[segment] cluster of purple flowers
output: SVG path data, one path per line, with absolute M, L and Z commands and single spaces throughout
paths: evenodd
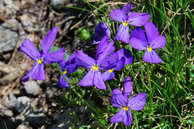
M 139 13 L 130 11 L 133 7 L 134 6 L 130 4 L 126 4 L 122 9 L 115 9 L 111 11 L 110 16 L 112 20 L 119 22 L 121 22 L 121 25 L 120 25 L 116 35 L 116 39 L 129 44 L 134 48 L 141 51 L 141 50 L 145 50 L 145 55 L 144 53 L 143 59 L 145 62 L 154 63 L 159 63 L 163 62 L 161 58 L 159 57 L 155 51 L 155 49 L 159 49 L 164 47 L 166 42 L 166 41 L 165 37 L 159 34 L 158 30 L 155 25 L 151 22 L 149 21 L 150 17 L 150 15 L 146 13 Z M 129 29 L 128 25 L 132 25 L 137 27 L 136 29 L 132 30 L 131 35 L 129 33 Z M 144 26 L 145 31 L 141 28 L 139 27 Z
M 132 64 L 133 60 L 133 56 L 129 50 L 122 48 L 117 51 L 114 44 L 115 40 L 117 40 L 127 44 L 131 45 L 131 47 L 141 51 L 144 50 L 145 52 L 143 59 L 144 62 L 153 63 L 159 63 L 163 62 L 161 58 L 156 54 L 155 49 L 159 49 L 164 47 L 166 42 L 165 37 L 159 34 L 158 30 L 154 24 L 149 21 L 150 15 L 146 13 L 141 13 L 130 11 L 135 7 L 131 4 L 125 4 L 122 9 L 115 9 L 111 11 L 109 16 L 113 20 L 121 23 L 118 28 L 116 36 L 114 40 L 111 39 L 111 31 L 107 25 L 102 22 L 97 25 L 95 31 L 93 38 L 93 44 L 97 44 L 96 54 L 95 59 L 89 56 L 81 50 L 74 52 L 68 59 L 64 59 L 64 55 L 65 53 L 64 49 L 59 49 L 56 51 L 52 51 L 51 49 L 56 38 L 59 28 L 56 27 L 49 31 L 47 35 L 41 41 L 41 48 L 39 52 L 34 45 L 30 40 L 26 40 L 22 43 L 20 47 L 21 51 L 31 58 L 34 62 L 32 69 L 28 71 L 22 80 L 25 81 L 30 78 L 38 80 L 45 80 L 45 75 L 44 68 L 46 64 L 50 64 L 56 62 L 60 64 L 61 74 L 58 82 L 59 86 L 65 88 L 69 87 L 69 79 L 67 75 L 75 72 L 77 68 L 82 67 L 86 68 L 88 72 L 87 72 L 85 76 L 80 80 L 79 85 L 84 87 L 93 86 L 99 89 L 105 90 L 106 88 L 105 81 L 107 81 L 115 78 L 115 71 L 119 71 L 127 65 Z M 136 110 L 138 111 L 143 109 L 146 102 L 147 94 L 145 93 L 140 93 L 135 96 L 132 96 L 132 84 L 133 84 L 130 77 L 127 77 L 124 81 L 124 87 L 122 91 L 119 89 L 114 89 L 112 92 L 112 106 L 120 108 L 120 111 L 113 116 L 110 121 L 113 123 L 118 122 L 122 122 L 126 125 L 132 125 L 132 119 L 131 110 Z M 129 30 L 129 25 L 137 27 L 133 30 Z M 131 96 L 130 98 L 127 97 Z

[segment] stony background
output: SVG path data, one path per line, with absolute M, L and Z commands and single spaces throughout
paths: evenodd
M 48 75 L 46 81 L 35 81 L 31 80 L 22 84 L 20 80 L 26 70 L 31 68 L 32 61 L 30 60 L 17 49 L 25 38 L 31 39 L 34 43 L 39 44 L 39 41 L 46 32 L 54 26 L 60 26 L 60 31 L 59 33 L 60 37 L 56 42 L 57 45 L 65 48 L 69 53 L 76 49 L 82 47 L 84 43 L 80 44 L 82 41 L 74 36 L 76 36 L 75 30 L 84 25 L 90 26 L 94 25 L 87 20 L 92 16 L 82 18 L 84 14 L 64 7 L 68 6 L 77 5 L 77 4 L 81 5 L 78 1 L 74 0 L 10 0 L 0 0 L 0 129 L 66 129 L 72 118 L 66 113 L 76 109 L 60 109 L 56 100 L 57 96 L 63 95 L 63 89 L 58 88 L 55 84 L 50 83 L 49 77 L 54 75 Z M 81 107 L 76 108 L 77 113 L 83 112 L 84 109 Z

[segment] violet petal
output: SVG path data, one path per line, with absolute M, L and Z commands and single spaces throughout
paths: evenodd
M 45 54 L 45 59 L 44 57 L 45 62 L 49 64 L 52 63 L 56 62 L 60 62 L 64 60 L 64 54 L 65 52 L 63 48 L 60 49 L 56 51 Z
M 148 41 L 149 42 L 150 42 L 155 38 L 159 36 L 159 32 L 155 25 L 151 22 L 149 22 L 144 25 L 144 26 Z
M 113 42 L 110 42 L 108 43 L 103 47 L 101 49 L 97 49 L 97 54 L 98 52 L 97 59 L 97 64 L 99 65 L 104 62 L 105 58 L 111 54 L 111 52 L 112 54 L 115 49 L 114 44 Z M 100 44 L 104 42 L 102 42 L 98 45 L 100 45 L 103 46 Z
M 59 30 L 59 28 L 57 27 L 52 28 L 44 37 L 42 41 L 41 39 L 41 44 L 42 50 L 44 54 L 48 53 L 51 48 L 53 44 L 55 39 L 56 39 L 57 34 Z
M 128 78 L 125 78 L 124 83 L 124 88 L 123 92 L 124 96 L 128 97 L 128 96 L 132 94 L 133 88 L 133 83 L 130 77 L 126 77 Z
M 68 80 L 67 76 L 66 75 L 62 75 L 59 77 L 58 84 L 61 88 L 68 88 L 69 87 Z
M 110 30 L 108 27 L 106 23 L 102 22 L 101 22 L 96 26 L 95 31 L 95 33 L 93 39 L 94 41 L 93 42 L 94 44 L 98 44 L 102 39 L 108 37 L 106 38 L 110 37 L 110 33 L 111 35 Z
M 20 50 L 30 57 L 32 60 L 35 60 L 40 57 L 40 53 L 39 52 L 35 46 L 31 41 L 27 39 L 28 40 L 23 40 L 25 41 L 21 44 L 20 49 Z
M 159 49 L 165 47 L 166 41 L 166 40 L 165 36 L 159 36 L 157 37 L 150 42 L 150 46 L 154 49 Z
M 113 123 L 122 122 L 124 118 L 125 112 L 125 111 L 121 109 L 120 111 L 115 114 L 115 115 L 111 117 L 110 122 Z
M 118 89 L 114 89 L 112 92 L 112 94 L 111 101 L 113 106 L 121 108 L 127 105 L 127 97 L 123 96 L 122 92 Z
M 125 43 L 129 43 L 130 36 L 129 35 L 129 27 L 127 26 L 123 26 L 122 24 L 120 25 L 119 26 L 116 36 L 116 40 L 117 40 L 121 41 Z
M 144 54 L 143 59 L 145 62 L 152 63 L 156 63 L 157 64 L 163 62 L 162 60 L 153 49 L 151 52 L 146 51 Z
M 136 38 L 141 40 L 145 42 L 148 42 L 146 38 L 146 35 L 145 30 L 144 30 L 139 27 L 138 27 L 131 32 L 131 37 L 129 38 Z
M 94 81 L 94 85 L 99 89 L 105 90 L 106 88 L 106 86 L 102 77 L 102 74 L 98 71 L 95 72 Z
M 95 60 L 94 59 L 90 57 L 82 51 L 80 50 L 76 52 L 76 56 L 77 62 L 80 64 L 77 64 L 83 67 L 90 68 L 95 64 Z
M 137 94 L 137 95 L 133 97 L 128 100 L 128 104 L 127 104 L 130 108 L 130 109 L 138 111 L 140 110 L 144 110 L 143 109 L 146 103 L 147 95 L 146 93 L 141 93 Z
M 134 7 L 134 5 L 130 3 L 127 4 L 123 6 L 122 11 L 126 12 L 124 13 L 129 13 L 131 9 L 135 8 Z
M 94 84 L 95 71 L 91 70 L 83 77 L 83 78 L 79 83 L 80 86 L 93 86 Z
M 109 70 L 107 71 L 105 71 L 102 75 L 103 80 L 105 81 L 110 80 L 112 80 L 115 76 L 114 72 L 109 72 Z
M 128 112 L 127 110 L 123 116 L 124 117 L 123 120 L 124 125 L 129 126 L 131 125 L 133 121 L 132 116 L 132 114 L 130 110 Z
M 131 38 L 130 41 L 130 43 L 132 47 L 138 50 L 145 50 L 147 46 L 147 43 L 141 40 L 134 37 L 135 38 Z
M 146 24 L 150 18 L 150 15 L 146 13 L 142 13 L 132 12 L 129 14 L 128 20 L 129 24 L 134 26 L 138 26 L 138 27 L 142 26 Z
M 124 58 L 125 59 L 124 64 L 125 65 L 132 64 L 133 61 L 133 57 L 130 51 L 126 49 L 123 48 L 121 49 L 116 52 L 119 56 L 119 59 Z
M 126 21 L 128 16 L 127 17 L 127 13 L 120 9 L 114 9 L 114 11 L 113 9 L 109 15 L 112 20 L 121 22 Z

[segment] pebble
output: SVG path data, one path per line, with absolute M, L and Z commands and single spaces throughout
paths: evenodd
M 14 49 L 16 45 L 19 40 L 19 36 L 18 33 L 4 27 L 6 23 L 2 23 L 4 24 L 0 25 L 0 53 L 10 51 Z
M 34 16 L 29 14 L 25 14 L 19 17 L 19 18 L 25 30 L 29 31 L 27 32 L 32 32 L 39 31 L 40 28 L 39 27 L 37 24 L 38 19 Z
M 20 97 L 18 97 L 17 102 L 15 106 L 16 111 L 20 113 L 23 112 L 30 107 L 30 99 L 28 97 L 24 96 Z
M 15 129 L 33 129 L 27 125 L 22 124 L 20 125 Z
M 27 94 L 36 96 L 37 95 L 41 94 L 42 93 L 42 89 L 40 87 L 37 82 L 33 81 L 29 81 L 24 83 L 24 88 Z
M 51 6 L 58 11 L 61 11 L 64 7 L 65 3 L 67 3 L 67 0 L 51 0 Z
M 29 98 L 25 96 L 23 96 L 16 98 L 14 94 L 9 94 L 9 96 L 5 98 L 4 99 L 3 105 L 8 108 L 14 110 L 19 113 L 21 113 L 25 111 L 25 110 L 29 108 L 30 104 L 30 98 Z M 12 113 L 10 112 L 6 112 L 9 114 L 7 115 L 12 115 Z
M 0 15 L 6 17 L 6 18 L 10 18 L 14 16 L 12 15 L 15 15 L 18 9 L 19 9 L 17 5 L 15 4 L 13 0 L 0 0 Z
M 13 112 L 10 110 L 7 109 L 3 111 L 4 115 L 10 117 L 14 116 L 13 115 Z

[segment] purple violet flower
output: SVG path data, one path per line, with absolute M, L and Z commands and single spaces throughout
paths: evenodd
M 69 86 L 69 77 L 68 79 L 67 74 L 71 74 L 71 73 L 75 72 L 77 67 L 75 54 L 72 54 L 67 60 L 63 60 L 60 64 L 60 65 L 62 72 L 60 77 L 59 78 L 58 83 L 61 88 L 68 88 Z
M 112 104 L 115 108 L 116 107 L 120 109 L 115 115 L 111 117 L 110 122 L 111 120 L 111 123 L 123 122 L 124 124 L 124 125 L 128 126 L 132 124 L 133 123 L 131 110 L 135 110 L 138 111 L 143 110 L 144 107 L 146 103 L 147 94 L 145 93 L 140 93 L 136 95 L 129 98 L 127 97 L 131 96 L 133 87 L 132 86 L 133 84 L 130 77 L 129 77 L 124 80 L 124 88 L 122 92 L 120 89 L 114 89 L 112 92 L 112 99 L 111 97 Z
M 145 62 L 154 63 L 159 63 L 163 62 L 161 58 L 159 57 L 155 51 L 155 49 L 159 49 L 164 47 L 166 43 L 166 39 L 165 36 L 160 35 L 158 30 L 155 25 L 151 22 L 149 22 L 145 26 L 144 25 L 145 31 L 140 28 L 136 28 L 131 34 L 130 42 L 132 47 L 138 50 L 145 50 L 144 57 L 143 55 L 143 59 Z
M 116 65 L 112 68 L 104 72 L 102 75 L 104 81 L 113 79 L 115 76 L 114 70 L 115 71 L 120 71 L 125 65 L 132 64 L 133 60 L 133 57 L 131 53 L 126 49 L 121 49 L 119 50 L 111 55 L 110 54 L 109 58 L 106 59 L 109 59 L 105 61 L 108 62 L 110 62 L 108 61 L 112 62 L 112 59 L 117 59 L 118 57 L 118 61 Z
M 109 16 L 110 16 L 112 20 L 117 21 L 122 23 L 121 25 L 120 23 L 116 36 L 116 40 L 119 40 L 125 43 L 129 43 L 129 39 L 130 37 L 129 33 L 129 29 L 128 25 L 138 26 L 142 26 L 146 23 L 147 23 L 150 17 L 150 15 L 146 13 L 139 13 L 130 11 L 133 7 L 134 9 L 133 5 L 128 3 L 129 4 L 123 5 L 125 6 L 121 9 L 116 9 L 112 10 Z
M 62 60 L 63 60 L 64 54 L 64 49 L 60 49 L 56 51 L 52 52 L 49 51 L 51 48 L 53 44 L 55 39 L 58 31 L 60 29 L 56 27 L 54 28 L 48 32 L 48 33 L 41 41 L 41 48 L 42 48 L 41 52 L 39 52 L 33 43 L 29 40 L 28 39 L 23 42 L 20 47 L 20 50 L 33 60 L 35 61 L 33 65 L 31 70 L 28 71 L 22 79 L 23 81 L 27 81 L 30 77 L 31 78 L 38 80 L 45 80 L 45 73 L 44 68 L 45 64 L 49 64 L 54 62 L 58 62 Z
M 106 23 L 102 22 L 101 22 L 96 26 L 95 31 L 95 33 L 93 39 L 93 44 L 97 44 L 102 40 L 105 38 L 110 38 L 111 33 L 109 28 Z
M 108 40 L 109 39 L 103 39 L 98 45 L 96 55 L 96 60 L 90 57 L 81 51 L 77 51 L 76 55 L 77 59 L 78 62 L 80 66 L 87 68 L 89 71 L 83 78 L 79 83 L 80 86 L 95 86 L 99 89 L 106 89 L 106 87 L 101 73 L 102 69 L 104 71 L 113 68 L 116 64 L 118 59 L 119 58 L 115 56 L 116 59 L 113 59 L 112 57 L 112 62 L 107 62 L 107 57 L 108 59 L 110 54 L 111 55 L 115 49 L 114 44 L 113 42 Z
M 119 50 L 115 53 L 117 53 L 119 57 L 119 59 L 124 58 L 125 59 L 124 64 L 125 65 L 132 64 L 133 60 L 133 57 L 130 51 L 126 49 L 123 48 Z

